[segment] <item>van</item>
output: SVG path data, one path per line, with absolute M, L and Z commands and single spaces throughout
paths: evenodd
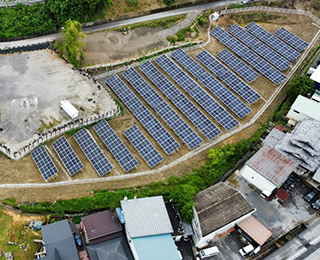
M 201 259 L 203 259 L 209 257 L 214 256 L 219 254 L 219 249 L 215 246 L 213 247 L 208 248 L 201 250 L 200 250 L 199 254 Z
M 250 244 L 248 245 L 247 245 L 239 250 L 240 255 L 243 257 L 244 257 L 250 253 L 254 250 L 254 247 Z

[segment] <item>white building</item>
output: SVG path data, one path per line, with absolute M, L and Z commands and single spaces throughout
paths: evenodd
M 296 168 L 298 164 L 269 145 L 265 145 L 255 154 L 246 163 L 242 170 L 241 174 L 243 178 L 265 194 L 265 195 L 269 196 L 276 188 L 280 188 L 289 176 Z
M 192 227 L 194 232 L 193 239 L 196 247 L 202 248 L 208 245 L 210 241 L 217 240 L 222 237 L 233 231 L 235 224 L 245 219 L 253 214 L 255 210 L 245 199 L 240 192 L 221 182 L 195 195 L 194 200 L 194 205 L 193 209 L 194 217 L 192 221 Z
M 78 117 L 78 113 L 79 113 L 77 109 L 68 101 L 66 100 L 64 100 L 60 102 L 60 107 L 73 119 L 77 118 Z
M 299 95 L 295 101 L 292 105 L 286 117 L 289 119 L 289 124 L 294 125 L 298 122 L 305 119 L 312 119 L 319 120 L 320 122 L 320 109 L 319 96 L 316 91 L 316 93 L 317 94 L 313 95 L 312 99 L 309 99 L 303 96 Z

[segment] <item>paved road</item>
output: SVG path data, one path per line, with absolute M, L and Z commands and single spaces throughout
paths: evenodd
M 268 260 L 311 260 L 320 259 L 320 218 L 316 222 L 294 238 L 285 245 L 274 252 L 270 255 L 263 259 Z
M 136 23 L 173 16 L 192 12 L 205 10 L 219 7 L 226 6 L 226 3 L 231 4 L 239 3 L 242 1 L 236 0 L 232 0 L 228 1 L 223 1 L 201 5 L 197 5 L 189 7 L 176 9 L 159 13 L 144 16 L 118 21 L 108 23 L 90 27 L 84 28 L 82 32 L 87 33 L 94 32 L 114 28 L 124 26 Z M 60 38 L 60 33 L 57 33 L 34 38 L 23 40 L 7 42 L 0 42 L 0 49 L 19 46 L 28 45 L 54 40 Z

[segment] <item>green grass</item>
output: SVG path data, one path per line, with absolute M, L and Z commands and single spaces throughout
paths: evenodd
M 13 218 L 3 213 L 3 209 L 0 209 L 0 250 L 2 251 L 3 255 L 0 259 L 5 259 L 3 253 L 12 251 L 15 260 L 23 260 L 34 259 L 34 255 L 38 249 L 38 245 L 32 240 L 39 239 L 40 235 L 40 231 L 36 233 L 31 231 L 30 229 L 24 229 L 25 223 L 17 223 L 19 224 L 13 222 Z M 20 249 L 19 244 L 23 243 L 30 246 L 27 251 Z M 8 244 L 8 241 L 12 241 L 17 243 L 19 245 L 12 245 Z M 21 235 L 24 234 L 24 236 Z
M 266 12 L 250 12 L 252 13 L 237 14 L 231 15 L 231 19 L 235 20 L 238 24 L 246 24 L 252 21 L 255 22 L 267 22 L 271 20 L 278 19 L 282 16 L 278 15 L 277 15 Z

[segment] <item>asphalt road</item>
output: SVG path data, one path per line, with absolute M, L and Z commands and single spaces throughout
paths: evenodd
M 294 238 L 285 245 L 277 250 L 269 256 L 264 259 L 269 260 L 311 260 L 320 259 L 320 218 L 315 223 Z
M 225 6 L 228 4 L 242 3 L 238 0 L 231 0 L 229 1 L 223 1 L 201 5 L 197 5 L 189 7 L 181 8 L 163 12 L 139 17 L 136 17 L 129 19 L 107 23 L 91 27 L 83 28 L 83 33 L 89 33 L 109 29 L 128 25 L 141 22 L 173 16 L 196 11 L 200 11 Z M 43 42 L 50 41 L 60 38 L 60 33 L 53 34 L 37 37 L 29 39 L 7 42 L 0 42 L 0 49 L 15 47 L 19 46 L 35 44 Z

